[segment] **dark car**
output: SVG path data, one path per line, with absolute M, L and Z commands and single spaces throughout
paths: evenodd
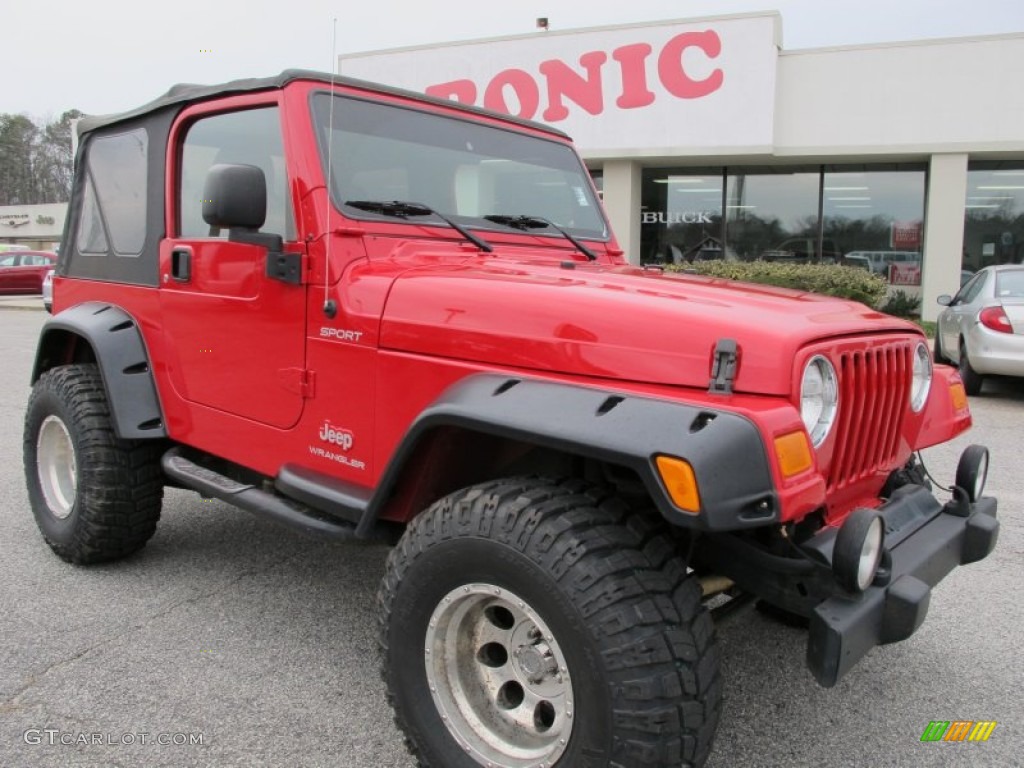
M 43 281 L 46 274 L 56 266 L 57 257 L 55 253 L 42 251 L 12 251 L 0 254 L 0 294 L 41 294 Z

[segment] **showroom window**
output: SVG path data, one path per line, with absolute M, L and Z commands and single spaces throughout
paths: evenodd
M 973 271 L 992 264 L 1021 263 L 1024 259 L 1024 164 L 1020 161 L 998 161 L 994 162 L 971 162 L 968 167 L 962 269 Z
M 694 168 L 648 168 L 642 172 L 642 262 L 679 263 L 700 259 L 765 260 L 805 263 L 847 263 L 883 274 L 903 284 L 919 284 L 926 178 L 924 163 L 829 166 Z M 1024 190 L 1024 171 L 1019 178 Z
M 723 168 L 663 169 L 652 168 L 643 170 L 641 194 L 641 258 L 642 262 L 671 263 L 691 262 L 699 258 L 703 259 L 721 257 L 723 250 L 722 212 L 724 183 Z
M 863 267 L 888 278 L 890 282 L 903 285 L 920 285 L 921 275 L 926 172 L 924 164 L 890 164 L 865 166 L 825 166 L 822 189 L 823 240 L 842 254 L 846 263 Z
M 730 168 L 727 183 L 726 210 L 726 227 L 727 253 L 743 260 L 763 259 L 770 261 L 817 262 L 822 254 L 826 261 L 835 261 L 835 253 L 818 253 L 818 207 L 820 174 L 817 167 L 807 168 Z

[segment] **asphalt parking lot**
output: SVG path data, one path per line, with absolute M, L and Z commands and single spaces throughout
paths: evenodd
M 28 511 L 21 459 L 21 430 L 35 340 L 46 313 L 0 308 L 0 596 L 0 766 L 341 766 L 410 768 L 413 764 L 391 719 L 377 671 L 374 595 L 386 555 L 384 547 L 318 543 L 217 502 L 205 502 L 193 494 L 169 489 L 157 534 L 142 552 L 124 562 L 85 569 L 65 564 L 48 551 Z M 959 452 L 970 442 L 988 443 L 993 453 L 989 492 L 1000 499 L 1001 536 L 996 552 L 985 561 L 957 571 L 934 591 L 928 619 L 915 636 L 903 643 L 874 650 L 833 690 L 819 688 L 804 667 L 805 634 L 750 611 L 719 629 L 726 680 L 726 703 L 710 766 L 1024 766 L 1024 668 L 1021 637 L 1024 633 L 1024 446 L 1024 383 L 998 382 L 972 401 L 976 426 L 967 436 L 925 454 L 930 470 L 941 481 L 950 481 Z M 921 734 L 931 720 L 987 720 L 999 723 L 986 743 L 921 743 Z

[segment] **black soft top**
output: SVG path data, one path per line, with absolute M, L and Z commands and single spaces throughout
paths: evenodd
M 228 95 L 266 90 L 278 89 L 293 81 L 310 80 L 329 84 L 331 83 L 413 99 L 423 102 L 457 109 L 472 114 L 494 117 L 568 138 L 563 132 L 544 124 L 450 101 L 407 90 L 359 79 L 310 70 L 288 69 L 275 76 L 262 78 L 247 78 L 216 85 L 184 84 L 175 85 L 163 95 L 146 104 L 129 111 L 117 114 L 87 117 L 78 122 L 78 131 L 80 136 L 99 128 L 146 115 L 169 106 Z

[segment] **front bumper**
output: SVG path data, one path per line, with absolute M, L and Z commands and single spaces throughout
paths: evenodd
M 807 664 L 820 685 L 830 688 L 874 646 L 906 639 L 922 624 L 927 612 L 932 588 L 956 567 L 981 560 L 993 550 L 998 536 L 997 505 L 995 498 L 984 497 L 973 503 L 943 505 L 923 486 L 906 486 L 893 494 L 893 498 L 879 510 L 885 522 L 887 556 L 875 582 L 859 595 L 836 595 L 818 604 L 811 617 L 807 656 Z M 813 549 L 831 562 L 831 542 L 828 534 L 816 538 Z

